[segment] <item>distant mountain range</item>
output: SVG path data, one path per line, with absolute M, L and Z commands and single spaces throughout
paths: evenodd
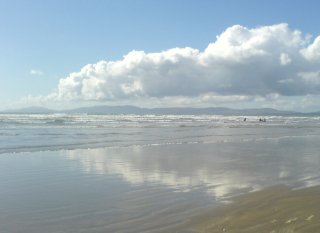
M 235 109 L 219 107 L 201 108 L 171 107 L 173 108 L 143 108 L 132 106 L 127 105 L 125 106 L 100 106 L 86 107 L 67 110 L 58 111 L 41 107 L 31 107 L 14 110 L 9 110 L 0 112 L 0 113 L 27 114 L 38 114 L 61 113 L 96 114 L 138 114 L 143 115 L 148 114 L 159 115 L 163 114 L 182 115 L 202 115 L 206 114 L 211 115 L 228 115 L 251 116 L 320 116 L 320 112 L 304 113 L 292 111 L 283 111 L 270 108 L 244 109 Z

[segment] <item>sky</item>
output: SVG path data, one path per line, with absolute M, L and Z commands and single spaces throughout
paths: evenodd
M 0 0 L 0 110 L 33 106 L 61 109 L 95 105 L 123 105 L 127 104 L 146 107 L 164 107 L 168 106 L 253 108 L 270 107 L 278 109 L 308 112 L 320 110 L 320 40 L 319 14 L 320 1 L 314 0 L 201 0 L 45 0 Z

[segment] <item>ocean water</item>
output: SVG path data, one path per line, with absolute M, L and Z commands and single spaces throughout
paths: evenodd
M 259 122 L 257 117 L 248 117 L 246 122 L 243 121 L 243 117 L 233 116 L 216 116 L 208 115 L 200 116 L 166 115 L 162 116 L 152 115 L 90 115 L 42 114 L 29 115 L 19 114 L 15 115 L 7 114 L 0 114 L 0 153 L 17 152 L 42 151 L 66 149 L 113 147 L 142 146 L 176 144 L 201 143 L 215 143 L 236 141 L 265 140 L 286 137 L 310 137 L 319 135 L 320 129 L 320 117 L 268 117 L 268 121 L 264 123 Z
M 237 195 L 263 189 L 275 185 L 287 185 L 293 188 L 300 188 L 320 185 L 320 117 L 268 117 L 266 122 L 259 122 L 257 117 L 247 117 L 247 121 L 243 121 L 243 117 L 229 116 L 127 115 L 67 115 L 63 114 L 43 115 L 5 115 L 0 115 L 0 232 L 50 232 L 161 232 L 175 226 L 204 211 L 230 202 L 231 198 Z

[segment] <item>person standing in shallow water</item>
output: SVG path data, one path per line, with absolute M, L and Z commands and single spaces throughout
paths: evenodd
M 265 118 L 261 119 L 263 118 L 259 118 L 259 121 L 262 122 L 266 122 L 266 119 Z

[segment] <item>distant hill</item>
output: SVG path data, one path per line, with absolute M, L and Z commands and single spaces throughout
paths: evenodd
M 49 109 L 41 107 L 31 107 L 14 110 L 3 111 L 0 113 L 33 114 L 63 113 L 93 114 L 138 114 L 142 115 L 147 114 L 159 115 L 163 114 L 180 115 L 201 115 L 205 114 L 212 115 L 228 115 L 251 116 L 320 116 L 320 112 L 307 113 L 303 113 L 291 111 L 283 111 L 270 108 L 243 109 L 235 109 L 219 107 L 203 108 L 188 108 L 184 107 L 172 108 L 142 108 L 134 106 L 127 105 L 123 106 L 104 106 L 100 106 L 86 107 L 67 110 L 59 111 Z
M 53 113 L 57 112 L 57 111 L 42 107 L 26 107 L 28 108 L 16 109 L 12 110 L 8 110 L 0 112 L 0 113 L 17 114 L 44 114 Z
M 67 113 L 78 113 L 97 114 L 145 114 L 145 109 L 133 106 L 125 105 L 127 106 L 101 106 L 85 107 L 73 109 L 65 111 Z
M 273 115 L 278 116 L 299 115 L 303 114 L 298 112 L 288 111 L 282 111 L 274 109 L 269 108 L 253 109 L 235 109 L 218 107 L 216 108 L 187 108 L 183 107 L 177 108 L 141 108 L 133 106 L 96 106 L 92 107 L 79 108 L 66 111 L 68 113 L 76 113 L 99 114 L 151 114 L 158 115 L 162 114 L 183 115 L 201 115 L 205 114 L 212 115 L 234 115 L 257 116 L 269 116 Z

